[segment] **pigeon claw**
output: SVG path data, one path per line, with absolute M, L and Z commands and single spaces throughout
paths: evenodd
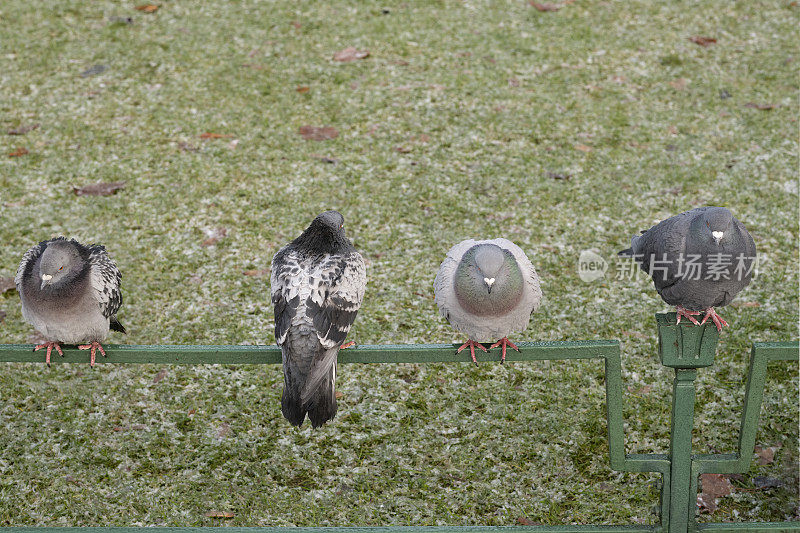
M 45 361 L 48 367 L 52 366 L 51 365 L 50 361 L 52 349 L 54 349 L 63 357 L 64 355 L 61 348 L 59 343 L 50 341 L 42 344 L 36 345 L 33 349 L 34 352 L 40 350 L 38 349 L 46 348 L 46 357 Z
M 477 360 L 475 356 L 475 346 L 484 351 L 488 353 L 486 348 L 481 344 L 470 339 L 459 347 L 456 353 L 459 353 L 467 347 L 469 347 L 472 360 L 477 367 L 478 365 Z
M 727 327 L 728 323 L 718 315 L 715 311 L 713 307 L 709 307 L 706 311 L 705 317 L 702 319 L 701 325 L 706 323 L 706 322 L 710 317 L 717 328 L 719 333 L 723 327 Z
M 695 315 L 699 315 L 701 311 L 691 311 L 681 306 L 676 306 L 677 320 L 676 324 L 680 324 L 682 317 L 686 317 L 695 325 L 701 325 L 694 317 Z
M 505 363 L 507 347 L 511 346 L 510 347 L 516 351 L 520 352 L 519 348 L 512 342 L 506 337 L 504 337 L 492 345 L 491 344 L 490 349 L 501 346 L 502 351 L 501 364 Z
M 341 349 L 347 349 L 355 346 L 356 344 L 356 342 L 354 341 L 350 341 L 346 343 L 341 345 L 340 348 Z
M 92 341 L 90 344 L 80 345 L 77 347 L 82 350 L 90 349 L 90 367 L 94 367 L 96 359 L 95 357 L 96 353 L 95 353 L 98 349 L 104 357 L 108 357 L 105 352 L 100 343 L 96 341 Z

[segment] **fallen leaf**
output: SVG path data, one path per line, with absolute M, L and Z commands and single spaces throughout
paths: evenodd
M 8 154 L 8 157 L 19 157 L 29 153 L 29 152 L 26 148 L 22 147 L 18 147 L 15 151 Z
M 152 13 L 158 10 L 160 6 L 152 4 L 143 4 L 145 5 L 140 5 L 135 7 L 136 10 L 141 11 L 145 13 Z
M 226 519 L 235 518 L 235 513 L 228 511 L 223 511 L 213 510 L 205 513 L 204 516 L 210 518 L 222 518 Z
M 206 247 L 214 245 L 227 235 L 227 228 L 215 228 L 217 229 L 206 230 L 207 237 L 201 244 L 201 246 Z
M 677 90 L 683 90 L 685 89 L 687 85 L 689 80 L 685 78 L 678 78 L 668 83 L 671 86 Z
M 551 179 L 558 180 L 567 180 L 571 179 L 572 175 L 572 174 L 561 172 L 556 172 L 546 171 L 545 176 Z
M 230 138 L 234 136 L 231 134 L 222 134 L 207 132 L 206 132 L 198 136 L 202 139 L 209 139 Z
M 10 291 L 17 289 L 13 278 L 0 277 L 0 295 Z
M 152 382 L 155 384 L 159 383 L 163 378 L 167 375 L 168 371 L 166 368 L 164 368 L 160 370 L 159 371 L 154 377 Z
M 582 144 L 577 144 L 573 147 L 578 150 L 587 153 L 591 151 L 592 151 L 592 147 Z
M 254 269 L 250 270 L 246 270 L 242 273 L 247 276 L 256 277 L 261 277 L 266 275 L 270 272 L 269 271 L 265 269 Z
M 334 127 L 328 126 L 301 126 L 297 132 L 306 140 L 320 141 L 334 139 L 338 137 L 339 133 Z
M 518 524 L 525 526 L 532 526 L 543 525 L 539 522 L 536 522 L 529 519 L 530 518 L 520 516 L 516 520 Z
M 80 73 L 80 76 L 84 78 L 94 76 L 100 74 L 104 72 L 108 69 L 108 66 L 100 64 L 97 64 Z
M 774 462 L 774 455 L 776 451 L 781 447 L 779 446 L 775 446 L 765 447 L 757 445 L 754 448 L 754 452 L 758 457 L 757 461 L 759 465 L 765 465 Z
M 297 86 L 296 89 L 297 92 L 302 94 L 310 91 L 310 88 L 307 86 Z
M 541 12 L 554 12 L 559 10 L 562 6 L 554 4 L 548 3 L 539 3 L 531 0 L 527 3 Z
M 217 437 L 218 439 L 222 439 L 229 435 L 232 431 L 230 425 L 226 422 L 222 422 L 221 426 L 217 433 Z
M 73 186 L 73 192 L 78 196 L 109 196 L 114 194 L 119 190 L 125 188 L 125 182 L 112 182 L 106 183 L 102 182 L 79 187 Z
M 700 479 L 703 493 L 711 496 L 717 498 L 730 495 L 732 491 L 732 487 L 729 479 L 723 474 L 701 474 Z
M 400 153 L 410 153 L 412 150 L 412 148 L 407 146 L 401 145 L 395 147 L 395 151 L 399 152 Z
M 333 57 L 334 61 L 344 62 L 348 62 L 368 57 L 370 54 L 370 52 L 365 50 L 358 50 L 354 47 L 348 47 L 335 53 Z
M 415 137 L 412 137 L 412 140 L 416 140 L 422 143 L 426 143 L 430 141 L 430 136 L 426 134 L 421 134 Z
M 716 38 L 711 37 L 699 36 L 688 37 L 690 41 L 701 46 L 706 47 L 717 42 Z
M 340 391 L 336 390 L 335 393 L 335 397 L 338 401 L 338 399 L 342 399 L 344 396 L 344 394 Z
M 146 425 L 142 424 L 135 424 L 131 426 L 131 429 L 138 431 L 144 430 L 148 427 Z
M 774 488 L 778 488 L 784 485 L 784 483 L 782 480 L 765 476 L 755 476 L 752 480 L 753 484 L 757 489 L 762 490 L 768 490 Z
M 115 426 L 111 429 L 116 432 L 120 432 L 125 430 L 128 428 L 120 426 L 119 426 Z
M 637 388 L 632 387 L 628 387 L 628 391 L 632 393 L 637 395 L 641 395 L 646 394 L 652 391 L 653 386 L 648 384 Z
M 745 104 L 744 103 L 744 107 L 757 109 L 760 110 L 770 110 L 775 108 L 779 106 L 775 104 L 758 104 L 753 102 L 749 102 Z
M 717 510 L 718 506 L 716 502 L 716 499 L 705 493 L 701 493 L 697 495 L 697 506 L 701 513 L 704 512 L 712 513 Z
M 31 124 L 30 125 L 20 126 L 16 128 L 9 129 L 7 132 L 8 135 L 23 135 L 38 128 L 40 125 L 39 123 Z

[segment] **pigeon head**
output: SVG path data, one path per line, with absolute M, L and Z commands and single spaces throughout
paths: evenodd
M 496 245 L 483 243 L 476 245 L 465 252 L 456 270 L 455 277 L 455 293 L 462 307 L 477 316 L 487 316 L 508 311 L 516 305 L 522 297 L 523 279 L 519 265 L 511 252 Z
M 41 282 L 40 288 L 44 290 L 47 286 L 56 290 L 75 277 L 84 269 L 85 261 L 75 242 L 64 239 L 55 241 L 49 244 L 42 254 L 39 263 L 39 275 Z
M 717 247 L 730 241 L 733 235 L 733 217 L 730 211 L 723 207 L 712 207 L 705 211 L 701 217 L 697 217 L 692 229 L 695 235 L 699 235 L 703 242 L 714 243 Z
M 344 227 L 344 218 L 339 212 L 333 210 L 322 213 L 315 218 L 308 227 L 293 243 L 297 246 L 313 253 L 334 253 L 343 251 L 352 248 L 351 242 L 347 239 Z

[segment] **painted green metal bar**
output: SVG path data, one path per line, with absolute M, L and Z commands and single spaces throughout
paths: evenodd
M 223 531 L 227 533 L 593 533 L 653 533 L 658 528 L 645 526 L 591 526 L 569 525 L 567 526 L 388 526 L 366 527 L 225 527 Z M 124 527 L 51 527 L 45 528 L 25 527 L 0 528 L 5 533 L 141 533 L 145 531 L 149 533 L 216 533 L 221 528 L 213 527 Z
M 709 531 L 725 533 L 740 533 L 744 532 L 753 533 L 772 533 L 779 532 L 783 533 L 800 532 L 800 522 L 751 522 L 747 523 L 711 523 L 698 525 L 698 531 Z
M 280 349 L 276 346 L 204 345 L 109 345 L 105 346 L 108 357 L 97 357 L 97 363 L 213 364 L 281 364 Z M 445 344 L 417 345 L 362 345 L 340 351 L 338 358 L 339 363 L 397 363 L 472 362 L 468 352 L 456 353 L 455 345 Z M 521 352 L 510 350 L 507 356 L 507 361 L 530 361 L 603 358 L 615 353 L 619 356 L 619 341 L 593 340 L 587 341 L 542 342 L 518 343 Z M 0 345 L 0 362 L 15 362 L 44 363 L 43 351 L 33 352 L 31 345 L 12 345 Z M 72 346 L 64 346 L 64 358 L 54 353 L 51 357 L 51 363 L 87 363 L 89 358 L 88 352 Z M 477 359 L 484 362 L 500 362 L 499 350 L 491 353 L 478 352 Z
M 669 513 L 669 533 L 676 533 L 687 532 L 690 503 L 692 507 L 697 504 L 690 498 L 691 452 L 691 443 L 694 420 L 695 386 L 696 369 L 676 368 L 673 384 L 673 394 L 670 448 L 671 470 L 671 479 Z

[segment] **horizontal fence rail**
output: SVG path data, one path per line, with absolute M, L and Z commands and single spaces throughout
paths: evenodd
M 661 522 L 655 526 L 630 525 L 614 526 L 580 525 L 546 526 L 386 527 L 258 528 L 228 527 L 224 530 L 233 533 L 423 533 L 606 532 L 685 532 L 689 531 L 748 532 L 800 531 L 800 522 L 764 523 L 717 523 L 697 524 L 695 520 L 697 481 L 701 473 L 745 473 L 751 462 L 768 363 L 775 361 L 799 361 L 800 342 L 755 343 L 752 349 L 737 451 L 730 454 L 691 454 L 695 386 L 694 379 L 697 369 L 712 364 L 718 336 L 714 327 L 675 326 L 674 314 L 657 315 L 659 330 L 659 354 L 664 365 L 675 368 L 670 454 L 626 454 L 624 441 L 623 396 L 620 342 L 615 340 L 601 340 L 517 343 L 521 352 L 509 351 L 505 360 L 524 362 L 560 360 L 596 359 L 603 361 L 605 374 L 607 433 L 611 469 L 619 471 L 659 473 L 662 477 L 661 492 Z M 109 345 L 104 346 L 109 357 L 97 357 L 97 364 L 281 364 L 281 352 L 277 346 L 141 345 Z M 363 345 L 339 351 L 339 363 L 428 363 L 450 362 L 472 363 L 468 352 L 456 353 L 456 345 L 444 344 L 421 345 Z M 0 345 L 0 362 L 44 363 L 43 351 L 33 352 L 31 345 Z M 99 533 L 141 533 L 143 529 L 134 527 L 47 528 L 1 527 L 0 532 L 29 533 L 83 531 L 89 530 Z M 64 345 L 64 358 L 54 353 L 50 363 L 88 363 L 88 352 Z M 215 528 L 197 527 L 154 527 L 146 530 L 155 533 L 208 533 Z M 500 362 L 500 353 L 479 353 L 475 356 L 481 362 Z

